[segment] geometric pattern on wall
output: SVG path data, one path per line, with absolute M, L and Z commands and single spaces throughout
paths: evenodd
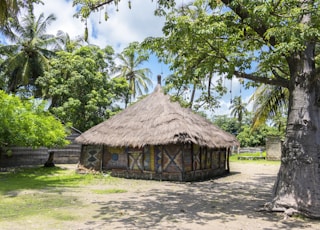
M 88 157 L 87 161 L 92 164 L 93 163 L 98 160 L 96 156 L 97 152 L 96 150 L 90 150 L 89 152 L 88 150 L 89 159 Z
M 140 151 L 130 151 L 128 152 L 129 160 L 129 169 L 132 170 L 144 170 L 143 163 L 143 154 L 142 150 Z
M 102 166 L 103 170 L 122 169 L 128 169 L 128 162 L 127 149 L 122 147 L 113 147 L 105 146 L 104 149 L 103 155 L 103 159 Z
M 99 146 L 93 145 L 94 146 L 87 145 L 85 146 L 83 146 L 83 150 L 84 160 L 83 165 L 87 168 L 96 170 L 100 170 L 101 166 L 102 147 L 103 146 Z
M 164 146 L 163 151 L 163 171 L 168 172 L 179 172 L 177 171 L 183 172 L 182 163 L 182 152 L 180 147 L 179 146 L 167 145 L 169 146 Z

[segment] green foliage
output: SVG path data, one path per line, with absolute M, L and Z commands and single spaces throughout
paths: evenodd
M 319 21 L 318 1 L 299 1 L 295 0 L 282 2 L 278 1 L 231 1 L 223 0 L 219 1 L 197 0 L 180 8 L 174 9 L 168 12 L 163 30 L 165 37 L 147 38 L 144 42 L 145 47 L 150 49 L 163 61 L 169 65 L 174 74 L 179 76 L 179 80 L 170 78 L 172 85 L 178 89 L 182 86 L 194 85 L 197 79 L 196 86 L 210 86 L 210 75 L 215 74 L 217 78 L 230 78 L 234 77 L 252 80 L 256 82 L 280 86 L 285 88 L 289 87 L 290 67 L 288 60 L 292 61 L 291 67 L 295 70 L 296 61 L 293 57 L 301 56 L 300 52 L 306 50 L 306 42 L 310 41 L 313 47 L 315 41 L 319 41 L 320 36 L 319 29 L 320 19 Z M 208 90 L 226 92 L 220 83 Z M 310 23 L 306 23 L 303 19 L 310 18 Z M 306 17 L 306 12 L 310 13 L 311 18 Z M 316 54 L 317 65 L 320 60 Z M 248 85 L 254 85 L 249 80 Z
M 250 101 L 253 101 L 253 110 L 255 111 L 252 128 L 254 129 L 260 125 L 265 123 L 269 119 L 278 130 L 284 132 L 286 126 L 287 114 L 288 107 L 289 93 L 288 89 L 281 87 L 266 85 L 263 84 L 259 86 L 253 95 L 251 96 Z
M 200 109 L 213 110 L 219 107 L 219 100 L 222 96 L 222 92 L 217 94 L 214 92 L 216 88 L 222 89 L 220 90 L 225 90 L 221 83 L 222 83 L 221 79 L 217 79 L 213 85 L 214 77 L 209 75 L 203 80 L 195 76 L 192 79 L 192 81 L 188 80 L 188 77 L 183 75 L 179 72 L 176 72 L 166 77 L 165 82 L 165 90 L 170 92 L 174 97 L 183 99 L 187 107 L 191 108 L 196 111 L 199 111 Z M 186 97 L 186 91 L 190 97 Z M 195 96 L 197 93 L 197 99 Z
M 72 52 L 84 45 L 85 41 L 83 37 L 76 37 L 75 39 L 71 39 L 69 34 L 64 32 L 65 31 L 58 30 L 56 38 L 58 43 L 55 48 L 58 52 L 59 49 L 60 51 L 63 50 L 71 53 Z
M 237 96 L 239 97 L 235 97 L 232 102 L 233 102 L 229 109 L 231 109 L 231 115 L 237 118 L 238 121 L 241 127 L 242 121 L 244 117 L 248 112 L 247 108 L 246 110 L 247 103 L 242 102 L 241 96 Z
M 36 79 L 44 73 L 49 68 L 48 59 L 54 55 L 54 52 L 46 48 L 56 44 L 56 38 L 52 35 L 46 34 L 47 25 L 48 26 L 57 18 L 52 14 L 47 17 L 42 14 L 40 14 L 39 18 L 35 18 L 33 11 L 32 1 L 29 0 L 28 13 L 19 20 L 10 21 L 7 27 L 9 27 L 11 32 L 5 35 L 11 40 L 10 44 L 0 46 L 0 55 L 4 60 L 1 64 L 2 77 L 6 84 L 5 91 L 18 93 L 27 97 L 31 95 L 35 96 L 39 96 L 40 92 L 35 83 Z
M 23 10 L 21 9 L 27 8 L 30 4 L 34 3 L 38 4 L 43 2 L 40 0 L 30 0 L 26 1 L 22 0 L 1 0 L 0 3 L 0 30 L 4 30 L 9 29 L 5 27 L 7 26 L 10 21 L 18 20 L 17 19 L 18 14 Z
M 47 112 L 43 112 L 44 105 L 37 105 L 31 101 L 22 101 L 16 96 L 7 95 L 4 91 L 0 91 L 0 147 L 11 146 L 28 146 L 37 147 L 44 146 L 48 147 L 61 146 L 68 144 L 65 138 L 67 135 L 66 128 L 54 117 Z
M 240 143 L 241 147 L 246 147 L 265 146 L 266 141 L 266 137 L 271 136 L 279 136 L 279 138 L 283 138 L 284 134 L 283 132 L 279 132 L 277 128 L 268 126 L 266 125 L 262 125 L 257 128 L 254 130 L 251 129 L 251 126 L 247 125 L 246 125 L 242 127 L 242 131 L 237 135 L 237 138 Z
M 114 4 L 118 12 L 119 8 L 119 4 L 120 0 L 110 0 L 106 1 L 94 0 L 73 0 L 73 6 L 77 8 L 77 12 L 74 16 L 84 21 L 89 17 L 91 13 L 101 10 L 101 6 L 102 7 L 109 4 Z M 157 15 L 164 15 L 166 14 L 168 9 L 174 7 L 176 4 L 174 0 L 157 0 L 157 6 L 154 13 Z M 128 0 L 128 8 L 131 9 L 131 0 Z M 108 14 L 105 15 L 105 20 L 109 19 L 108 18 Z
M 219 127 L 227 132 L 235 134 L 242 147 L 246 147 L 265 146 L 265 141 L 267 136 L 279 136 L 279 138 L 284 138 L 284 130 L 280 130 L 276 127 L 271 127 L 265 124 L 256 127 L 253 131 L 252 126 L 252 119 L 250 114 L 247 114 L 244 118 L 241 126 L 237 118 L 233 117 L 229 117 L 226 115 L 215 116 L 213 119 L 213 123 Z
M 213 109 L 219 106 L 218 100 L 221 95 L 227 91 L 223 83 L 223 79 L 222 74 L 227 74 L 231 74 L 228 64 L 224 64 L 221 59 L 226 52 L 224 42 L 221 38 L 227 33 L 222 31 L 228 28 L 222 22 L 211 15 L 207 14 L 206 9 L 198 5 L 193 6 L 188 5 L 180 9 L 172 10 L 167 17 L 166 23 L 163 29 L 165 36 L 161 38 L 146 38 L 143 44 L 145 48 L 150 49 L 164 62 L 170 65 L 170 69 L 175 73 L 165 82 L 171 85 L 177 92 L 178 94 L 186 88 L 192 88 L 192 95 L 198 94 L 201 101 L 195 102 L 193 95 L 190 100 L 190 105 L 197 109 L 204 105 L 206 109 Z M 217 73 L 222 75 L 217 76 Z
M 3 26 L 6 24 L 10 17 L 16 17 L 17 13 L 19 12 L 18 1 L 16 0 L 4 0 L 0 2 L 0 25 Z
M 239 133 L 240 131 L 240 127 L 238 122 L 236 118 L 232 117 L 228 117 L 227 115 L 221 115 L 217 116 L 214 116 L 213 121 L 213 123 L 219 127 L 223 130 L 230 133 L 235 135 Z
M 52 105 L 51 112 L 65 122 L 70 122 L 79 130 L 84 131 L 108 118 L 118 111 L 118 107 L 114 106 L 114 102 L 124 96 L 128 90 L 127 82 L 124 78 L 116 78 L 110 79 L 109 74 L 114 65 L 112 60 L 113 50 L 110 46 L 102 49 L 95 46 L 84 46 L 71 53 L 63 51 L 57 52 L 57 57 L 50 61 L 51 67 L 50 71 L 46 72 L 43 77 L 39 77 L 37 84 L 43 89 L 43 93 L 46 98 L 52 98 Z

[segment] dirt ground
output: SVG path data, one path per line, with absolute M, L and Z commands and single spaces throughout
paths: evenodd
M 254 230 L 261 229 L 265 230 L 280 229 L 320 229 L 320 221 L 297 218 L 284 219 L 283 213 L 270 213 L 258 211 L 266 202 L 270 201 L 272 188 L 279 166 L 262 164 L 231 163 L 231 174 L 225 177 L 201 182 L 186 183 L 132 180 L 123 179 L 118 183 L 107 185 L 98 185 L 82 188 L 68 188 L 62 191 L 63 195 L 68 195 L 75 197 L 75 202 L 79 202 L 79 209 L 63 211 L 73 213 L 74 219 L 65 220 L 41 219 L 41 215 L 32 218 L 20 223 L 7 223 L 2 229 L 75 229 L 81 230 L 98 229 L 117 229 L 121 230 L 150 229 L 162 229 L 201 230 L 213 229 L 218 230 L 222 229 L 231 230 Z M 103 194 L 98 194 L 91 192 L 96 189 L 126 189 L 127 193 Z

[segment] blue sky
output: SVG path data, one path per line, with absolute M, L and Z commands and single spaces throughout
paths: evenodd
M 111 45 L 117 53 L 121 52 L 130 42 L 136 41 L 141 42 L 147 37 L 151 36 L 155 37 L 162 36 L 162 26 L 164 25 L 165 19 L 154 15 L 154 10 L 157 8 L 156 1 L 146 0 L 136 0 L 132 1 L 132 10 L 128 9 L 128 1 L 120 1 L 119 6 L 119 11 L 117 11 L 115 6 L 111 5 L 107 6 L 109 17 L 108 21 L 104 21 L 104 15 L 105 9 L 93 14 L 88 20 L 89 38 L 89 43 L 104 47 L 107 45 Z M 72 5 L 72 1 L 62 0 L 43 0 L 44 4 L 35 5 L 35 14 L 38 15 L 43 12 L 46 17 L 51 13 L 55 14 L 57 20 L 47 28 L 47 32 L 51 34 L 56 34 L 59 29 L 69 34 L 71 38 L 82 36 L 84 32 L 85 24 L 79 19 L 73 17 L 76 11 Z M 157 75 L 161 74 L 165 77 L 170 74 L 168 67 L 162 63 L 159 63 L 155 57 L 151 57 L 151 59 L 143 65 L 152 70 L 152 78 L 155 87 L 156 83 Z M 215 114 L 229 114 L 230 101 L 231 97 L 230 92 L 221 99 L 221 107 L 215 111 Z M 229 79 L 224 84 L 228 87 L 232 86 L 232 97 L 240 95 L 240 84 L 238 80 L 234 78 L 231 85 Z M 253 89 L 249 90 L 242 89 L 241 94 L 243 101 L 247 101 L 253 92 Z

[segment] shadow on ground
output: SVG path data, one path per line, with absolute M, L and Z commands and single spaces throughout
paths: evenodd
M 128 194 L 118 199 L 111 201 L 99 201 L 95 203 L 100 208 L 94 216 L 92 221 L 86 223 L 87 226 L 109 225 L 116 226 L 123 229 L 193 229 L 192 226 L 209 227 L 216 223 L 220 226 L 226 226 L 232 222 L 240 225 L 236 228 L 224 228 L 227 229 L 247 229 L 241 227 L 246 221 L 254 223 L 258 219 L 262 226 L 251 226 L 251 229 L 310 229 L 308 222 L 298 219 L 294 219 L 294 221 L 283 221 L 283 215 L 278 213 L 259 212 L 258 210 L 267 202 L 271 200 L 271 192 L 273 184 L 276 178 L 275 175 L 255 174 L 250 180 L 245 182 L 234 180 L 228 181 L 228 177 L 208 181 L 189 183 L 173 183 L 166 182 L 165 188 L 155 188 L 144 192 Z M 233 173 L 229 177 L 235 177 L 238 173 Z

